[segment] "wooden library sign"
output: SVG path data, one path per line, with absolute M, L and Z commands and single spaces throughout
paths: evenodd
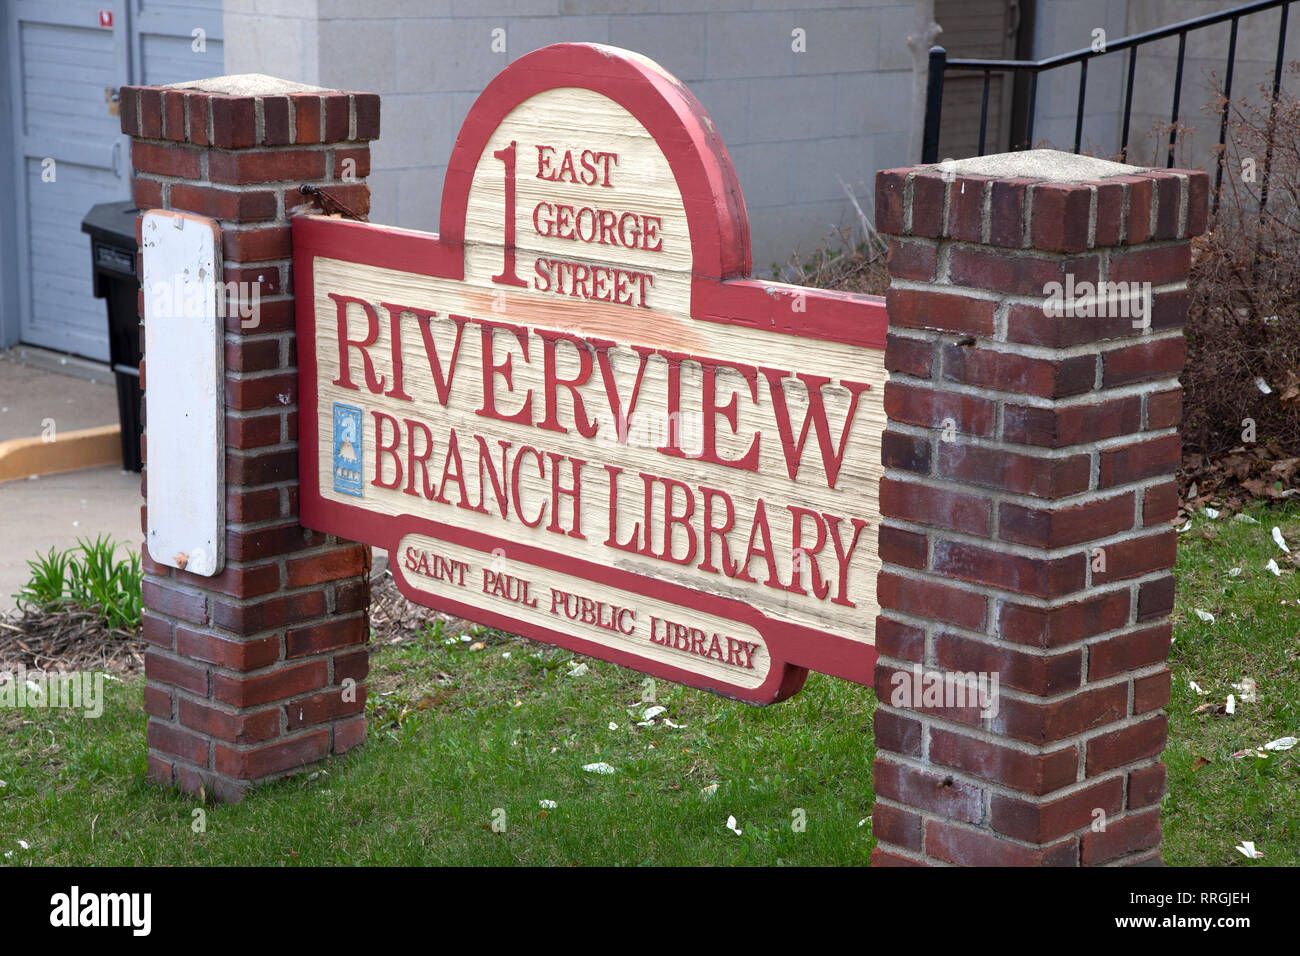
M 873 643 L 886 320 L 883 300 L 750 279 L 749 225 L 735 170 L 710 118 L 684 85 L 642 56 L 604 46 L 560 43 L 520 58 L 495 78 L 471 108 L 449 160 L 437 235 L 327 217 L 299 217 L 293 225 L 300 382 L 301 524 L 385 549 L 402 592 L 412 600 L 455 615 L 752 703 L 777 702 L 800 689 L 808 668 L 869 684 L 876 656 Z

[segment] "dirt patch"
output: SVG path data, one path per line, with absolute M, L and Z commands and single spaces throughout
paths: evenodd
M 26 670 L 100 671 L 130 673 L 142 671 L 145 643 L 138 633 L 107 628 L 95 613 L 83 610 L 29 611 L 9 611 L 0 616 L 0 671 L 21 665 Z

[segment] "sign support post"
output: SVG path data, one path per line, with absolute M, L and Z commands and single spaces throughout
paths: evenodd
M 252 781 L 274 777 L 364 741 L 370 549 L 301 527 L 298 522 L 297 364 L 289 219 L 295 208 L 313 203 L 299 188 L 303 183 L 323 190 L 335 203 L 363 216 L 368 210 L 369 140 L 378 137 L 379 100 L 376 95 L 319 90 L 261 76 L 219 78 L 175 87 L 125 87 L 121 92 L 122 129 L 133 137 L 134 197 L 138 208 L 190 212 L 218 221 L 223 267 L 215 292 L 224 347 L 224 437 L 225 451 L 224 566 L 214 577 L 196 573 L 188 554 L 144 554 L 144 619 L 150 777 L 193 794 L 201 789 L 220 799 L 237 799 Z M 170 413 L 169 396 L 146 391 L 147 407 L 155 416 Z M 172 298 L 165 282 L 141 290 L 141 315 L 148 296 Z M 141 365 L 141 387 L 146 384 L 147 355 Z M 148 462 L 141 487 L 148 499 Z
M 880 551 L 874 828 L 874 864 L 1079 865 L 1158 863 L 1166 730 L 1173 595 L 1181 391 L 1191 238 L 1205 230 L 1208 176 L 1201 171 L 1147 170 L 1040 149 L 877 174 L 876 226 L 891 241 L 886 405 L 889 421 L 883 440 Z

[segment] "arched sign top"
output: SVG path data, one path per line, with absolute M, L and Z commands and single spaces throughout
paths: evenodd
M 513 62 L 493 80 L 475 102 L 463 124 L 449 160 L 441 206 L 440 237 L 444 243 L 463 244 L 467 237 L 467 216 L 472 186 L 485 165 L 498 162 L 489 146 L 498 130 L 517 116 L 521 107 L 544 94 L 586 90 L 608 99 L 630 115 L 644 133 L 644 148 L 662 154 L 674 178 L 687 221 L 691 254 L 690 271 L 694 277 L 722 280 L 748 276 L 751 268 L 749 224 L 740 185 L 728 153 L 711 119 L 695 96 L 674 77 L 643 56 L 611 46 L 582 43 L 560 43 L 534 51 Z M 585 174 L 610 187 L 620 177 L 652 181 L 654 169 L 649 157 L 633 167 L 630 157 L 620 157 L 623 168 L 601 156 L 600 143 L 588 148 L 585 172 L 581 152 L 571 161 L 578 176 Z M 544 169 L 560 176 L 567 156 L 559 151 L 539 157 Z M 510 161 L 537 173 L 538 155 L 521 154 Z M 574 124 L 581 126 L 584 101 L 573 95 Z

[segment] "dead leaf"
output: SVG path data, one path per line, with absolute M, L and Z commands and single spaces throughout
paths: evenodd
M 1211 761 L 1201 756 L 1197 756 L 1192 763 L 1192 770 L 1194 771 L 1198 770 L 1202 767 L 1208 765 Z

